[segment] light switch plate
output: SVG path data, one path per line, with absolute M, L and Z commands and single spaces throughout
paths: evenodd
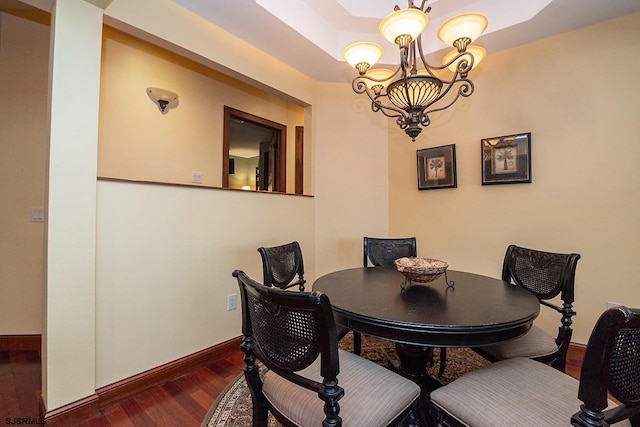
M 237 294 L 229 294 L 227 298 L 227 310 L 235 310 L 237 307 Z
M 31 208 L 31 222 L 34 223 L 39 223 L 44 222 L 44 208 L 40 207 L 35 207 L 37 208 Z

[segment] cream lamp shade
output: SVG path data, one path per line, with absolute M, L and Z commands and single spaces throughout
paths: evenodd
M 382 56 L 383 50 L 378 44 L 370 42 L 360 42 L 348 46 L 343 52 L 343 56 L 347 63 L 353 67 L 359 70 L 362 75 L 368 68 L 373 66 L 379 59 Z
M 373 69 L 369 69 L 365 75 L 375 80 L 363 79 L 366 85 L 371 89 L 376 90 L 374 89 L 382 90 L 382 88 L 387 87 L 390 82 L 394 72 L 391 70 L 383 68 L 377 68 Z
M 455 41 L 461 38 L 469 38 L 471 43 L 479 37 L 486 28 L 488 24 L 488 20 L 484 15 L 477 13 L 468 13 L 453 17 L 445 21 L 439 29 L 437 34 L 439 39 L 448 45 L 453 46 Z
M 408 45 L 412 40 L 416 40 L 428 25 L 428 17 L 426 13 L 419 9 L 413 8 L 408 8 L 395 11 L 383 19 L 379 27 L 380 34 L 392 43 L 400 45 L 402 47 Z
M 150 87 L 146 89 L 146 91 L 148 96 L 153 102 L 157 104 L 162 113 L 166 113 L 168 108 L 175 108 L 178 102 L 178 94 L 174 92 L 164 89 L 156 87 Z
M 476 68 L 482 60 L 486 55 L 486 51 L 483 47 L 472 45 L 467 47 L 466 51 L 472 55 L 474 60 L 473 64 L 472 69 Z M 451 61 L 455 56 L 460 53 L 456 50 L 452 50 L 443 57 L 442 64 L 444 65 Z M 463 56 L 448 66 L 447 68 L 455 73 L 458 63 L 463 60 L 468 59 Z

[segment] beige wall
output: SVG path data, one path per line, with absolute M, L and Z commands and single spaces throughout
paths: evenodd
M 400 131 L 390 126 L 389 172 L 390 186 L 390 230 L 392 234 L 416 234 L 419 255 L 444 259 L 454 268 L 499 277 L 505 249 L 509 243 L 556 252 L 579 252 L 582 256 L 577 267 L 574 342 L 586 343 L 597 316 L 605 309 L 608 301 L 640 307 L 640 264 L 635 259 L 640 252 L 640 196 L 640 169 L 637 164 L 640 154 L 640 86 L 637 81 L 640 70 L 640 13 L 487 56 L 475 75 L 476 93 L 454 111 L 433 114 L 433 124 L 413 143 Z M 480 138 L 532 131 L 532 184 L 481 186 Z M 456 143 L 459 188 L 418 191 L 416 181 L 416 149 Z M 554 335 L 559 324 L 559 316 L 542 312 L 540 323 Z
M 240 310 L 226 311 L 227 295 L 238 292 L 238 287 L 231 274 L 234 269 L 241 269 L 261 282 L 263 276 L 258 246 L 272 246 L 296 240 L 300 243 L 305 261 L 305 277 L 314 278 L 314 199 L 310 197 L 154 185 L 118 183 L 99 181 L 98 186 L 96 305 L 96 387 L 103 386 L 241 335 Z
M 96 387 L 103 386 L 238 336 L 240 332 L 240 312 L 226 310 L 227 295 L 238 292 L 230 273 L 238 267 L 257 279 L 261 279 L 261 265 L 257 247 L 277 245 L 298 239 L 305 255 L 307 278 L 314 276 L 314 198 L 193 188 L 99 182 L 96 305 Z M 223 108 L 224 104 L 288 126 L 288 175 L 292 175 L 295 125 L 304 125 L 304 109 L 151 45 L 107 28 L 103 52 L 99 152 L 99 176 L 184 184 L 190 184 L 192 171 L 202 171 L 204 186 L 221 186 Z M 180 94 L 179 106 L 163 115 L 146 96 L 146 86 L 160 86 Z M 293 183 L 288 184 L 288 192 L 294 192 Z
M 48 130 L 44 120 L 47 110 L 47 93 L 49 24 L 41 19 L 30 20 L 7 13 L 0 13 L 0 182 L 0 285 L 0 335 L 11 334 L 40 334 L 42 330 L 42 290 L 44 223 L 31 223 L 31 208 L 45 208 L 45 167 L 47 160 L 47 148 L 45 144 Z
M 295 153 L 295 126 L 304 126 L 304 109 L 281 98 L 256 89 L 200 65 L 118 31 L 106 28 L 102 60 L 100 134 L 98 176 L 187 184 L 192 182 L 192 171 L 201 172 L 204 186 L 222 186 L 222 172 L 223 109 L 225 105 L 287 126 L 287 192 L 294 193 Z M 163 114 L 147 96 L 146 87 L 161 87 L 179 94 L 179 105 Z
M 51 18 L 51 46 L 49 61 L 49 159 L 47 173 L 47 213 L 45 249 L 44 314 L 42 345 L 43 364 L 42 391 L 43 400 L 49 409 L 91 395 L 95 389 L 95 312 L 96 242 L 96 189 L 98 126 L 102 32 L 102 9 L 83 1 L 57 2 Z
M 342 268 L 362 266 L 363 236 L 387 236 L 389 226 L 388 203 L 387 119 L 383 116 L 371 113 L 369 103 L 352 91 L 350 84 L 322 83 L 319 87 L 317 102 L 313 111 L 314 123 L 315 159 L 316 237 L 316 267 L 318 276 Z

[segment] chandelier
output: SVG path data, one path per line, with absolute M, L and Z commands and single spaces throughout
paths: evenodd
M 469 13 L 456 16 L 444 22 L 438 31 L 438 39 L 455 48 L 442 59 L 442 66 L 429 65 L 423 54 L 421 35 L 428 24 L 428 17 L 431 7 L 425 8 L 426 0 L 418 8 L 413 4 L 413 0 L 408 0 L 408 9 L 401 9 L 396 5 L 393 12 L 382 20 L 379 29 L 382 36 L 399 47 L 400 53 L 400 64 L 395 71 L 384 68 L 372 68 L 382 55 L 382 49 L 377 43 L 363 42 L 352 44 L 344 50 L 343 55 L 346 61 L 360 73 L 352 82 L 354 92 L 367 95 L 372 102 L 371 107 L 374 112 L 380 111 L 387 116 L 396 119 L 396 123 L 413 141 L 431 121 L 428 114 L 449 108 L 461 97 L 468 97 L 474 92 L 474 86 L 468 75 L 472 68 L 480 62 L 487 52 L 482 47 L 470 45 L 486 28 L 488 21 L 485 16 L 477 13 Z M 450 79 L 442 78 L 445 74 L 445 69 L 449 69 L 453 74 Z

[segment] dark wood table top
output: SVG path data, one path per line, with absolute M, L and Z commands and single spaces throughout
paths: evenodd
M 336 322 L 363 334 L 376 336 L 397 342 L 425 346 L 462 347 L 480 346 L 514 338 L 526 333 L 539 313 L 540 302 L 531 292 L 501 280 L 476 274 L 450 270 L 446 273 L 448 280 L 456 282 L 454 287 L 447 287 L 444 275 L 432 282 L 424 284 L 414 283 L 401 291 L 404 276 L 393 268 L 354 268 L 330 273 L 319 278 L 313 283 L 313 289 L 328 295 L 333 307 Z

